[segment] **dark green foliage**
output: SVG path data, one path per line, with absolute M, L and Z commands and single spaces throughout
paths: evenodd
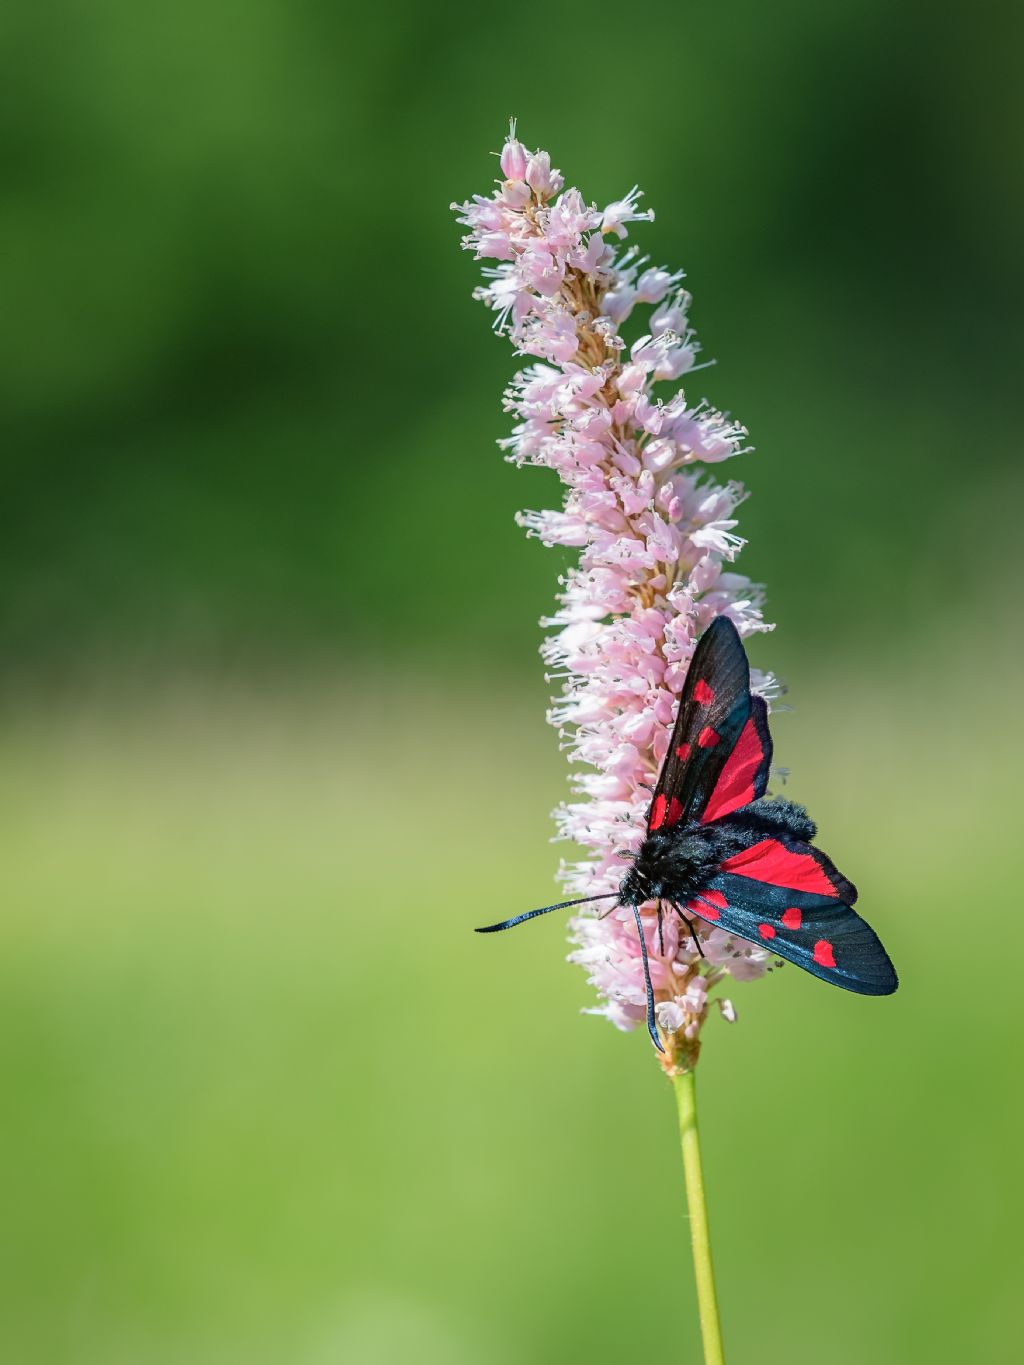
M 512 476 L 492 444 L 506 426 L 498 400 L 514 360 L 469 298 L 477 267 L 460 253 L 449 201 L 486 188 L 509 113 L 594 198 L 609 200 L 639 180 L 659 218 L 638 236 L 644 252 L 688 270 L 703 342 L 722 364 L 692 384 L 746 421 L 764 460 L 744 470 L 756 496 L 743 512 L 747 570 L 770 585 L 770 607 L 798 643 L 822 604 L 845 606 L 815 626 L 818 649 L 840 628 L 866 634 L 878 622 L 871 595 L 943 614 L 983 583 L 1006 578 L 1016 472 L 1016 372 L 1008 357 L 1020 306 L 1021 200 L 1011 152 L 1020 14 L 1008 6 L 983 23 L 975 6 L 948 14 L 848 0 L 830 6 L 646 6 L 643 31 L 657 36 L 658 65 L 618 72 L 609 38 L 623 12 L 520 5 L 515 30 L 543 33 L 544 62 L 506 61 L 510 21 L 502 9 L 449 14 L 409 4 L 364 8 L 270 3 L 138 7 L 123 0 L 64 1 L 9 9 L 0 52 L 4 326 L 0 335 L 0 648 L 10 663 L 66 667 L 87 657 L 236 660 L 395 650 L 401 642 L 458 662 L 461 642 L 528 670 L 560 561 L 521 540 L 511 514 L 557 496 L 546 475 Z M 630 116 L 613 118 L 582 93 L 582 74 L 617 91 Z M 950 545 L 974 547 L 950 571 Z

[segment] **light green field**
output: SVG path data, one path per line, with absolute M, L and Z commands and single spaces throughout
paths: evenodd
M 576 1014 L 591 997 L 580 972 L 564 964 L 563 928 L 553 918 L 497 941 L 474 938 L 471 925 L 541 902 L 553 886 L 547 810 L 561 792 L 561 762 L 533 704 L 400 686 L 244 700 L 212 691 L 77 712 L 11 709 L 0 734 L 0 1036 L 4 1076 L 1 1358 L 15 1365 L 470 1365 L 699 1359 L 671 1095 L 642 1037 Z M 700 1074 L 707 1169 L 727 1340 L 734 1362 L 876 1365 L 1019 1360 L 1020 1200 L 1019 763 L 994 776 L 990 698 L 978 695 L 979 733 L 950 730 L 947 699 L 918 707 L 910 735 L 895 732 L 897 698 L 845 684 L 801 688 L 800 713 L 775 724 L 792 796 L 807 798 L 896 960 L 905 984 L 891 1002 L 832 993 L 792 969 L 738 991 L 739 1024 L 709 1023 Z

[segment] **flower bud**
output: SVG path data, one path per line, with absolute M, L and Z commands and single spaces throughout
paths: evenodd
M 525 178 L 530 186 L 539 197 L 544 197 L 549 194 L 552 187 L 552 177 L 550 155 L 542 150 L 529 157 L 525 171 Z
M 637 282 L 637 297 L 645 303 L 656 304 L 662 300 L 670 287 L 678 281 L 678 275 L 659 268 L 650 268 L 643 272 Z
M 526 178 L 527 164 L 527 154 L 523 145 L 516 139 L 509 137 L 505 143 L 500 158 L 500 164 L 502 172 L 507 179 L 520 181 Z

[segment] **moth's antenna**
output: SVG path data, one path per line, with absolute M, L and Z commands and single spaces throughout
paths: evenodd
M 663 1053 L 664 1049 L 659 1038 L 656 1025 L 653 988 L 650 975 L 646 943 L 639 908 L 633 904 L 633 910 L 638 930 L 644 971 L 647 999 L 647 1025 L 650 1036 L 657 1049 Z
M 615 892 L 569 900 L 526 912 L 502 922 L 477 928 L 474 932 L 483 933 L 497 932 L 508 929 L 526 921 L 553 911 L 601 899 L 618 899 L 619 892 Z

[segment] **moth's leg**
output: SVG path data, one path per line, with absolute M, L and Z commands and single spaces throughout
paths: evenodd
M 689 931 L 693 944 L 699 956 L 703 959 L 705 955 L 699 938 L 696 932 L 694 920 L 685 915 L 679 905 L 673 902 L 673 907 L 677 912 Z
M 705 955 L 700 939 L 696 931 L 694 922 L 691 920 L 689 923 L 690 934 L 695 948 L 701 958 L 704 959 Z
M 658 919 L 658 932 L 659 954 L 664 957 L 663 926 L 663 910 L 661 901 L 659 898 L 657 911 Z

